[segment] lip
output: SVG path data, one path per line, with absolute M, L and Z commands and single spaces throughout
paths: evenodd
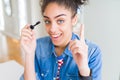
M 59 40 L 62 35 L 62 33 L 58 34 L 54 34 L 54 36 L 52 33 L 51 37 L 53 41 L 55 41 Z

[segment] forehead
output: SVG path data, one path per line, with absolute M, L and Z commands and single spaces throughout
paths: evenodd
M 70 9 L 65 8 L 65 6 L 59 5 L 56 3 L 49 3 L 46 7 L 44 12 L 43 15 L 46 16 L 50 17 L 54 17 L 61 14 L 64 14 L 68 16 L 72 16 L 70 15 L 72 14 Z

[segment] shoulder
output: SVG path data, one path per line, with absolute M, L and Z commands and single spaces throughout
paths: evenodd
M 37 46 L 44 46 L 42 47 L 47 46 L 48 46 L 52 44 L 52 42 L 49 36 L 44 36 L 46 37 L 38 38 L 37 41 Z
M 86 44 L 88 45 L 88 63 L 91 70 L 92 68 L 92 71 L 93 79 L 97 79 L 97 80 L 101 78 L 102 64 L 102 53 L 100 47 L 95 43 L 88 40 L 86 40 Z
M 85 41 L 89 48 L 93 49 L 93 48 L 97 49 L 95 48 L 99 48 L 98 44 L 96 44 L 96 43 L 91 41 L 87 39 Z
M 100 45 L 99 47 L 96 43 L 89 40 L 85 40 L 85 41 L 88 46 L 88 56 L 89 58 L 94 57 L 101 57 L 101 52 Z
M 37 39 L 37 48 L 49 48 L 52 44 L 52 42 L 49 36 L 45 36 L 47 37 L 44 37 Z
M 50 42 L 51 40 L 49 36 L 45 36 L 47 37 L 38 38 L 37 40 L 37 44 L 38 43 Z
M 37 55 L 41 56 L 45 56 L 49 55 L 52 50 L 52 45 L 53 45 L 51 40 L 49 36 L 45 36 L 47 37 L 44 37 L 37 39 L 37 43 L 36 46 L 37 44 L 36 49 L 36 55 L 39 56 Z

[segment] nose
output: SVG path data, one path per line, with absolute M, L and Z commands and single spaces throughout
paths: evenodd
M 50 28 L 50 32 L 53 33 L 55 33 L 57 30 L 57 25 L 53 23 L 52 23 Z

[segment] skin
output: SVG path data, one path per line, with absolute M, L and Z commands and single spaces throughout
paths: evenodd
M 63 6 L 61 6 L 56 3 L 50 3 L 46 8 L 44 13 L 43 13 L 45 25 L 46 30 L 50 37 L 52 41 L 55 46 L 55 50 L 57 55 L 60 56 L 64 50 L 67 45 L 69 44 L 69 48 L 71 51 L 74 59 L 80 71 L 78 72 L 83 76 L 89 76 L 90 72 L 90 70 L 88 66 L 88 59 L 87 61 L 88 53 L 88 47 L 85 42 L 84 37 L 84 27 L 85 26 L 81 25 L 80 38 L 80 40 L 71 40 L 72 34 L 72 28 L 75 23 L 76 23 L 77 19 L 77 17 L 72 17 L 72 11 L 69 9 L 67 9 Z M 29 25 L 27 25 L 22 29 L 20 42 L 22 50 L 25 54 L 25 70 L 24 74 L 25 80 L 36 80 L 35 77 L 34 63 L 34 59 L 36 44 L 36 40 L 34 30 L 31 30 L 29 27 Z
M 53 43 L 56 47 L 55 46 L 56 52 L 58 56 L 61 55 L 68 43 L 70 42 L 72 34 L 72 26 L 74 25 L 76 18 L 75 16 L 73 20 L 71 17 L 72 15 L 70 10 L 68 10 L 63 7 L 58 6 L 56 3 L 50 3 L 46 8 L 44 14 L 43 13 L 45 25 L 46 30 L 50 37 Z M 54 11 L 53 9 L 54 7 Z

